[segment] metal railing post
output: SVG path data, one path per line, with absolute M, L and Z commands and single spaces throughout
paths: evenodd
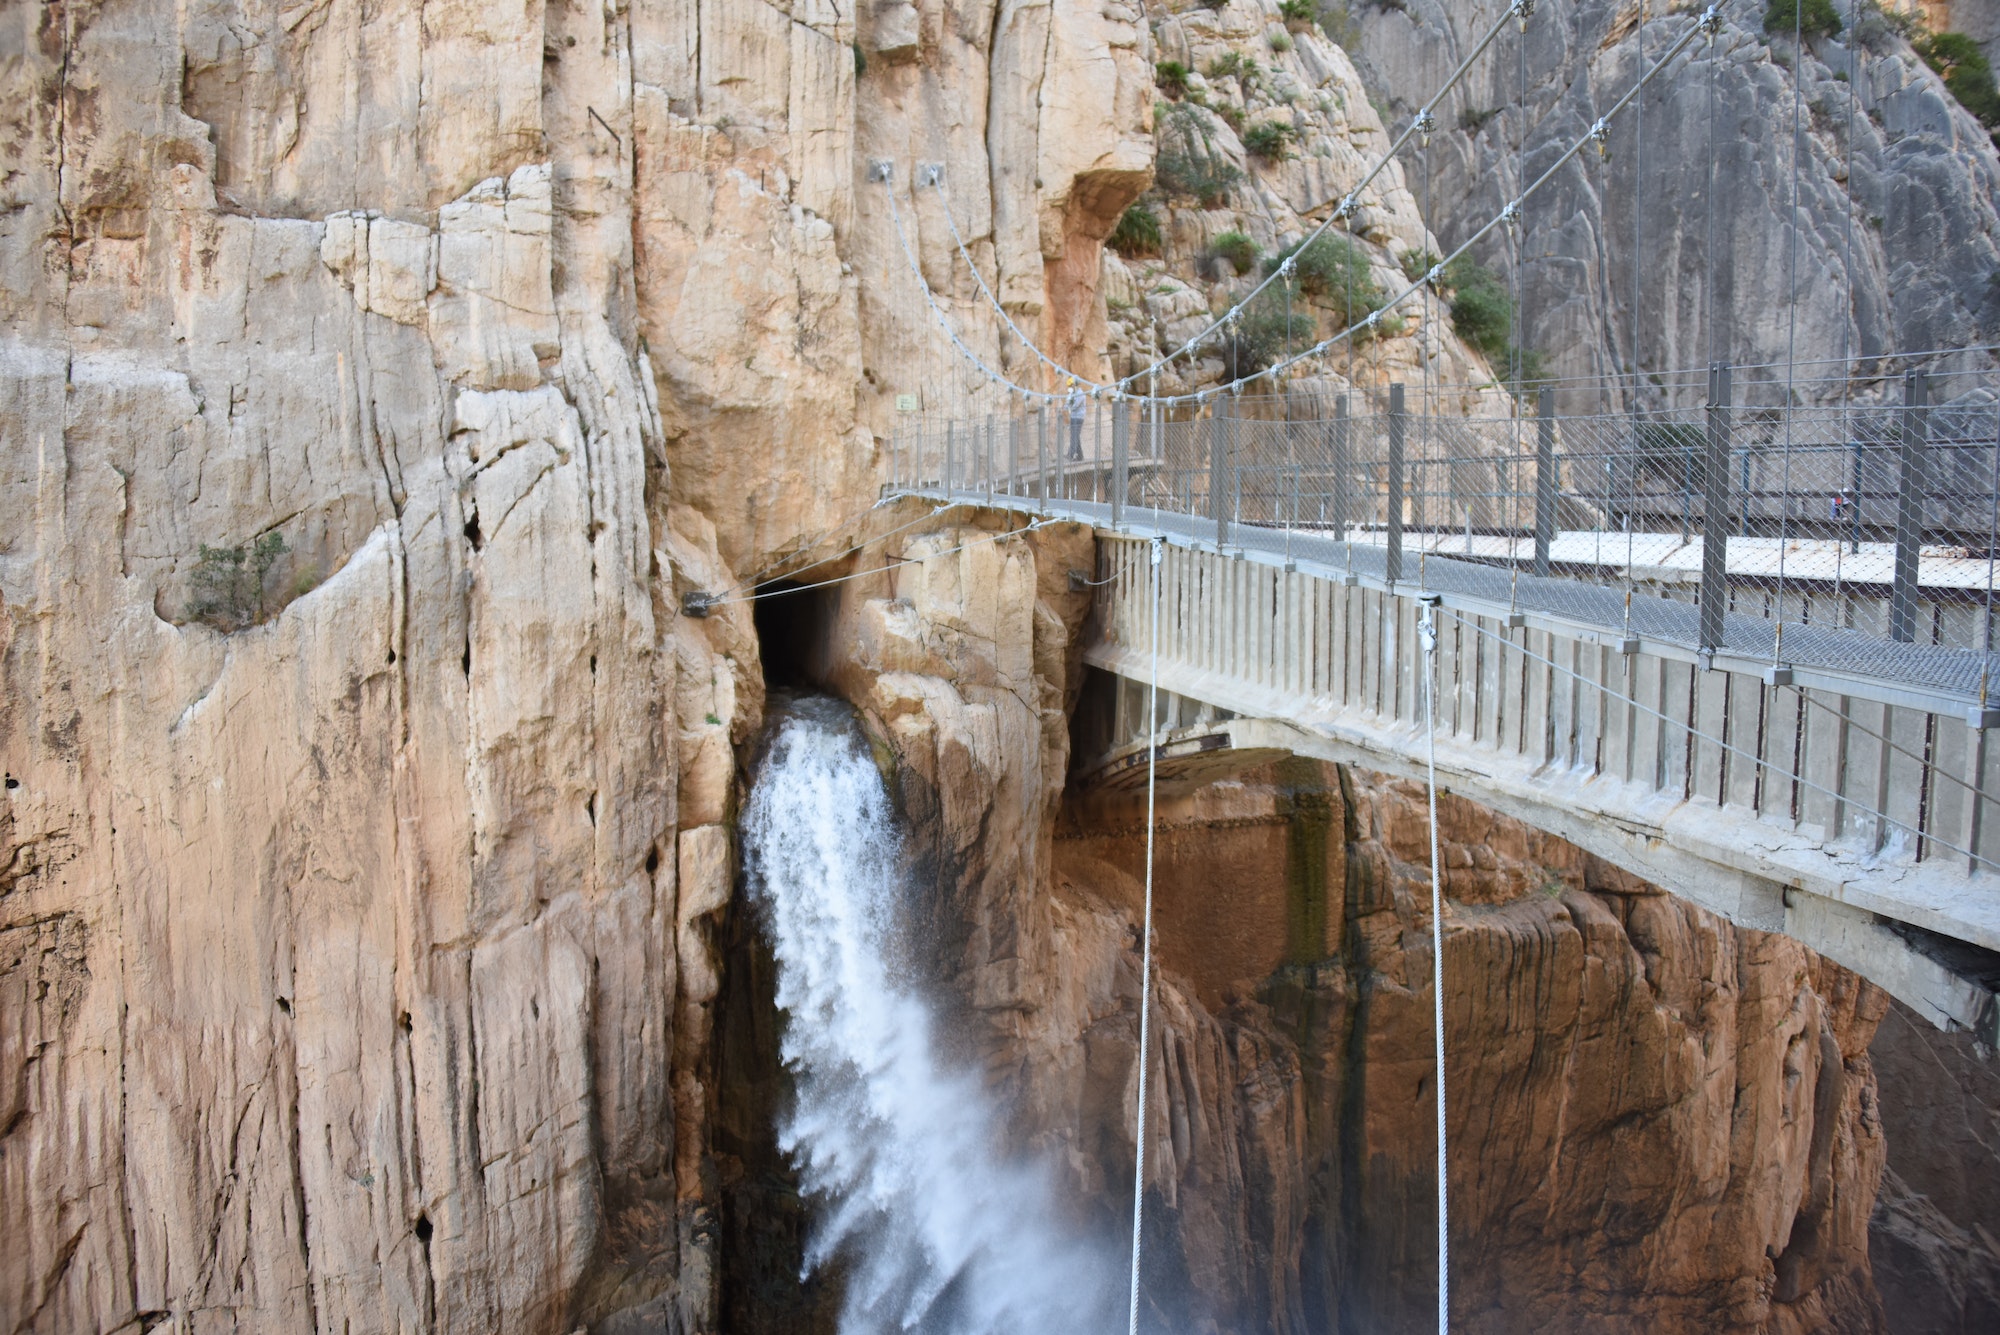
M 1405 444 L 1406 424 L 1404 383 L 1398 382 L 1390 385 L 1388 433 L 1388 490 L 1386 523 L 1385 578 L 1392 584 L 1401 581 L 1403 566 L 1403 515 L 1405 484 Z
M 949 498 L 956 475 L 955 464 L 955 423 L 948 421 L 946 425 L 945 450 L 944 457 L 945 461 L 943 491 L 946 497 Z
M 1730 508 L 1731 367 L 1718 363 L 1710 367 L 1709 400 L 1706 422 L 1706 461 L 1704 481 L 1703 552 L 1699 615 L 1699 647 L 1711 651 L 1722 646 L 1727 598 L 1727 548 Z
M 1225 482 L 1228 447 L 1225 420 L 1225 396 L 1218 396 L 1211 410 L 1210 425 L 1210 457 L 1209 495 L 1211 514 L 1216 526 L 1216 542 L 1219 551 L 1226 546 L 1229 533 L 1228 517 L 1230 500 Z
M 1113 403 L 1113 409 L 1111 496 L 1110 494 L 1111 522 L 1115 528 L 1122 522 L 1127 486 L 1130 429 L 1129 416 L 1122 403 Z
M 1928 431 L 1927 378 L 1921 370 L 1906 371 L 1904 383 L 1904 404 L 1900 417 L 1898 497 L 1891 596 L 1889 614 L 1891 640 L 1907 643 L 1914 642 L 1920 594 L 1919 565 L 1927 487 L 1927 441 Z
M 1533 575 L 1545 577 L 1550 573 L 1550 552 L 1557 521 L 1558 491 L 1554 450 L 1555 429 L 1554 390 L 1545 386 L 1539 393 L 1536 444 L 1536 476 Z
M 985 464 L 983 472 L 986 501 L 991 502 L 994 494 L 997 471 L 993 415 L 989 412 L 985 416 Z

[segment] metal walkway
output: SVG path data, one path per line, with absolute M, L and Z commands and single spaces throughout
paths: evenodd
M 1633 602 L 1628 634 L 1624 592 L 1406 550 L 1402 579 L 1391 580 L 1382 548 L 1304 532 L 1236 524 L 1224 549 L 1207 520 L 1127 504 L 1116 522 L 1102 503 L 926 489 L 913 494 L 1092 525 L 1101 537 L 1098 599 L 1086 661 L 1121 680 L 1111 733 L 1083 768 L 1116 783 L 1162 731 L 1161 765 L 1169 781 L 1203 783 L 1288 751 L 1416 778 L 1424 754 L 1415 626 L 1421 599 L 1440 604 L 1439 782 L 1471 799 L 1553 833 L 1748 927 L 1783 932 L 1872 979 L 1934 1020 L 2000 1037 L 1994 994 L 2000 974 L 2000 834 L 1992 794 L 2000 791 L 2000 760 L 1976 703 L 1981 655 L 1929 646 L 1893 645 L 1899 678 L 1884 677 L 1878 640 L 1864 672 L 1854 669 L 1853 633 L 1789 625 L 1782 642 L 1789 673 L 1771 671 L 1770 622 L 1731 616 L 1723 652 L 1697 649 L 1697 608 L 1656 597 Z M 1165 698 L 1157 730 L 1146 727 L 1143 686 L 1150 672 L 1146 558 L 1151 539 L 1164 539 L 1159 677 Z

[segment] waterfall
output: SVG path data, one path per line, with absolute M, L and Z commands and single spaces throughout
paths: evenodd
M 785 1019 L 781 1055 L 796 1083 L 796 1105 L 779 1126 L 779 1140 L 818 1211 L 805 1260 L 808 1272 L 837 1259 L 846 1272 L 842 1335 L 911 1330 L 950 1335 L 1012 1335 L 1113 1325 L 1099 1255 L 1063 1227 L 1045 1175 L 1000 1153 L 991 1099 L 975 1078 L 939 1060 L 927 1003 L 896 962 L 904 953 L 897 829 L 885 785 L 844 706 L 816 699 L 795 705 L 779 723 L 748 803 L 743 825 L 749 885 L 777 959 L 777 1003 Z

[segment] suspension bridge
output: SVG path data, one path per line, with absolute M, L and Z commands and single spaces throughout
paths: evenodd
M 1731 366 L 1727 329 L 1708 328 L 1709 365 L 1593 378 L 1537 382 L 1511 367 L 1502 416 L 1465 416 L 1466 387 L 1434 384 L 1438 319 L 1454 263 L 1483 243 L 1523 248 L 1527 203 L 1629 114 L 1641 155 L 1647 85 L 1700 70 L 1707 84 L 1704 313 L 1714 310 L 1720 2 L 1676 15 L 1656 51 L 1641 6 L 1637 74 L 1583 133 L 1514 157 L 1516 192 L 1445 255 L 1402 256 L 1407 286 L 1345 304 L 1331 333 L 1294 314 L 1299 255 L 1335 227 L 1353 231 L 1371 185 L 1397 156 L 1420 146 L 1424 211 L 1438 117 L 1510 25 L 1526 35 L 1535 0 L 1510 0 L 1368 169 L 1253 283 L 1165 355 L 1115 374 L 1086 375 L 1041 349 L 996 297 L 959 230 L 942 164 L 875 162 L 870 174 L 935 328 L 978 391 L 901 427 L 889 443 L 887 493 L 1092 525 L 1100 568 L 1070 575 L 1096 592 L 1086 661 L 1095 672 L 1076 764 L 1084 782 L 1161 788 L 1206 784 L 1288 754 L 1348 763 L 1424 781 L 1432 794 L 1434 989 L 1444 995 L 1434 799 L 1439 786 L 1538 827 L 1749 928 L 1785 933 L 1879 984 L 1932 1021 L 2000 1043 L 2000 710 L 1993 652 L 2000 544 L 2000 347 L 1963 346 L 1808 363 L 1795 358 L 1804 96 L 1792 86 L 1785 362 Z M 961 329 L 919 262 L 898 200 L 931 192 L 988 334 Z M 1360 386 L 1352 350 L 1403 328 L 1416 319 L 1422 383 Z M 1438 1020 L 1440 1332 L 1449 1325 L 1443 1028 Z M 1243 328 L 1283 300 L 1277 350 L 1255 351 Z M 1143 1193 L 1134 1188 L 1132 1329 L 1136 1330 Z M 1858 110 L 1858 54 L 1847 43 L 1848 125 Z M 1641 347 L 1640 273 L 1633 268 L 1630 347 Z M 1842 255 L 1852 304 L 1853 197 L 1844 184 L 1849 217 Z M 1508 355 L 1523 344 L 1517 261 Z M 1151 843 L 1142 975 L 1151 978 Z M 1521 104 L 1527 106 L 1525 44 L 1515 43 Z M 1791 58 L 1806 55 L 1795 11 Z

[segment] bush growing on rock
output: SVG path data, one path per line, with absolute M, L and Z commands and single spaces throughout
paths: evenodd
M 1249 272 L 1256 264 L 1262 248 L 1252 238 L 1240 231 L 1231 230 L 1217 235 L 1210 244 L 1209 253 L 1213 256 L 1228 261 L 1239 276 Z
M 1289 30 L 1296 32 L 1303 31 L 1315 18 L 1318 0 L 1283 0 L 1279 6 L 1279 14 Z
M 1205 209 L 1215 207 L 1242 178 L 1242 170 L 1215 151 L 1208 133 L 1208 124 L 1202 111 L 1185 103 L 1169 104 L 1157 123 L 1160 148 L 1156 163 L 1156 182 L 1167 195 L 1195 198 Z
M 1294 307 L 1288 311 L 1281 295 L 1268 289 L 1247 305 L 1220 341 L 1226 378 L 1233 380 L 1261 371 L 1280 358 L 1310 346 L 1318 335 L 1310 311 Z
M 1918 53 L 1941 78 L 1952 95 L 1991 132 L 2000 129 L 2000 90 L 1996 90 L 1995 75 L 1990 63 L 1978 44 L 1964 33 L 1947 32 L 1917 39 L 1913 44 Z
M 1301 291 L 1331 307 L 1344 324 L 1351 324 L 1379 306 L 1386 295 L 1372 277 L 1368 258 L 1351 240 L 1324 234 L 1302 247 L 1296 243 L 1277 252 L 1266 265 L 1268 272 L 1275 272 L 1288 257 L 1294 260 L 1293 271 Z
M 1466 255 L 1453 260 L 1446 270 L 1443 281 L 1450 294 L 1449 308 L 1454 328 L 1460 338 L 1492 360 L 1497 361 L 1508 351 L 1514 306 L 1511 296 L 1497 273 Z
M 1765 33 L 1778 36 L 1789 36 L 1796 28 L 1803 38 L 1831 37 L 1841 33 L 1843 25 L 1832 0 L 1770 0 L 1763 22 Z
M 1162 245 L 1162 228 L 1158 214 L 1144 201 L 1138 201 L 1124 211 L 1107 241 L 1112 249 L 1125 256 L 1159 255 Z
M 1242 133 L 1242 142 L 1247 152 L 1269 161 L 1281 161 L 1287 154 L 1296 132 L 1290 124 L 1282 121 L 1266 120 L 1254 124 Z
M 1260 81 L 1262 70 L 1255 60 L 1235 51 L 1228 51 L 1210 61 L 1206 74 L 1209 79 L 1235 78 L 1247 92 Z
M 289 548 L 281 534 L 273 530 L 242 546 L 216 547 L 201 543 L 198 561 L 190 579 L 190 592 L 184 613 L 185 621 L 198 621 L 224 631 L 234 631 L 263 620 L 267 606 L 265 586 L 272 569 Z
M 1293 49 L 1293 40 L 1287 31 L 1281 29 L 1270 32 L 1267 36 L 1267 43 L 1273 52 L 1282 54 Z
M 1169 97 L 1176 100 L 1185 96 L 1188 90 L 1187 78 L 1190 71 L 1184 63 L 1172 59 L 1155 64 L 1156 86 Z

